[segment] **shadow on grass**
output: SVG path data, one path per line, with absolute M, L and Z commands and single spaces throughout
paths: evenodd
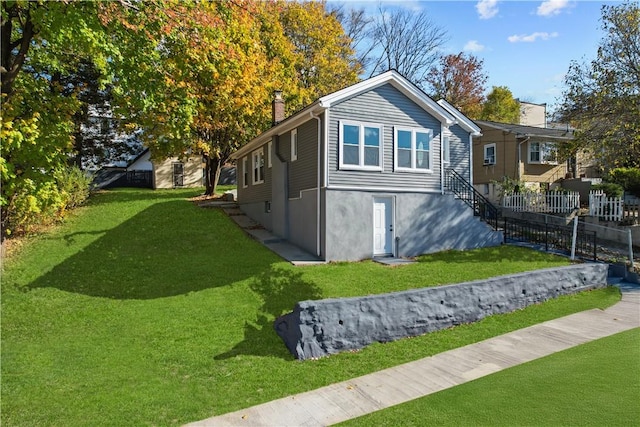
M 271 267 L 268 271 L 264 272 L 255 278 L 250 285 L 250 289 L 262 299 L 263 303 L 258 312 L 256 322 L 245 322 L 244 339 L 230 350 L 215 357 L 216 360 L 220 360 L 232 358 L 238 355 L 245 355 L 279 357 L 287 359 L 294 359 L 291 355 L 273 327 L 274 319 L 281 315 L 292 310 L 297 302 L 307 300 L 318 299 L 322 298 L 320 290 L 314 283 L 304 280 L 302 276 L 302 272 L 289 269 Z
M 83 233 L 102 233 L 102 236 L 66 259 L 28 285 L 28 289 L 53 287 L 64 291 L 98 297 L 117 299 L 152 299 L 179 295 L 201 290 L 229 285 L 254 276 L 268 269 L 271 264 L 278 261 L 277 257 L 249 238 L 220 211 L 199 209 L 184 199 L 155 203 L 113 228 L 99 232 L 79 230 L 62 237 L 68 243 Z

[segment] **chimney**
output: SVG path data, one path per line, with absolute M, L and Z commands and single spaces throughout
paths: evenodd
M 272 103 L 272 125 L 274 126 L 284 120 L 285 116 L 285 105 L 284 100 L 282 97 L 282 90 L 276 90 L 274 93 L 274 99 Z

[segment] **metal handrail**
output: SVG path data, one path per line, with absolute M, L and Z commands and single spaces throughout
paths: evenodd
M 452 169 L 448 169 L 446 174 L 445 187 L 474 210 L 474 215 L 478 216 L 484 221 L 490 225 L 497 231 L 499 227 L 499 221 L 500 211 L 490 201 L 481 194 L 462 176 Z

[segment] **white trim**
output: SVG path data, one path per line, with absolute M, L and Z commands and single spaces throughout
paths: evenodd
M 417 173 L 433 173 L 433 143 L 434 139 L 433 134 L 433 130 L 429 129 L 394 126 L 394 171 Z M 410 133 L 410 145 L 410 159 L 411 165 L 408 167 L 402 166 L 398 166 L 398 132 L 406 132 Z M 428 168 L 418 168 L 417 165 L 418 149 L 416 145 L 416 133 L 427 134 L 429 138 L 428 145 L 429 146 L 428 150 L 419 150 L 428 152 L 427 157 Z
M 298 137 L 297 128 L 291 130 L 290 139 L 290 141 L 291 161 L 296 161 L 298 157 Z
M 434 190 L 417 187 L 413 188 L 405 187 L 357 187 L 351 186 L 333 185 L 326 187 L 326 190 L 364 191 L 371 192 L 401 193 L 409 193 L 432 194 L 441 194 L 440 190 Z
M 272 166 L 272 157 L 273 145 L 272 141 L 269 141 L 267 144 L 267 158 L 268 168 L 271 168 Z
M 497 156 L 496 143 L 489 143 L 483 145 L 483 164 L 486 165 L 495 165 L 497 162 Z M 492 147 L 493 149 L 493 159 L 487 158 L 487 149 Z
M 557 156 L 557 144 L 552 141 L 528 141 L 527 148 L 527 163 L 532 164 L 557 165 L 558 165 Z M 551 145 L 555 148 L 556 152 L 556 161 L 545 161 L 543 157 L 544 153 L 544 147 L 547 145 Z M 536 162 L 531 160 L 531 155 L 532 153 L 531 148 L 532 144 L 538 144 L 538 154 L 539 158 Z
M 330 110 L 325 110 L 324 115 L 325 122 L 324 123 L 324 137 L 323 141 L 324 145 L 324 157 L 323 161 L 324 171 L 324 178 L 323 187 L 327 187 L 329 184 L 329 142 L 328 144 L 329 136 L 329 132 Z
M 445 100 L 441 98 L 437 103 L 456 119 L 456 123 L 466 131 L 470 133 L 474 136 L 482 136 L 481 128 L 477 126 L 474 122 L 467 117 L 461 112 L 452 105 Z
M 252 172 L 252 185 L 255 185 L 264 183 L 264 151 L 262 147 L 253 151 L 251 156 Z
M 246 156 L 242 158 L 242 182 L 243 188 L 247 188 L 248 186 L 248 175 L 247 164 L 248 160 L 247 156 Z
M 384 160 L 383 153 L 384 155 L 383 144 L 384 144 L 383 125 L 374 123 L 346 120 L 339 120 L 338 141 L 339 169 L 344 170 L 383 171 Z M 358 158 L 359 164 L 345 164 L 343 151 L 344 141 L 344 131 L 343 129 L 345 125 L 357 127 L 359 128 L 358 139 Z M 378 147 L 378 157 L 379 165 L 377 166 L 365 165 L 365 128 L 378 129 L 379 134 Z

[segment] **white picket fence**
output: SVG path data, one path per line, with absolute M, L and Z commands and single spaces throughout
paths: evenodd
M 640 207 L 636 205 L 625 204 L 623 198 L 610 198 L 601 190 L 592 190 L 589 195 L 589 214 L 606 221 L 621 221 L 628 218 L 638 218 Z
M 580 198 L 578 192 L 556 192 L 553 191 L 545 193 L 529 193 L 505 195 L 502 200 L 502 206 L 517 212 L 556 213 L 570 213 L 575 209 L 579 209 L 580 205 Z

